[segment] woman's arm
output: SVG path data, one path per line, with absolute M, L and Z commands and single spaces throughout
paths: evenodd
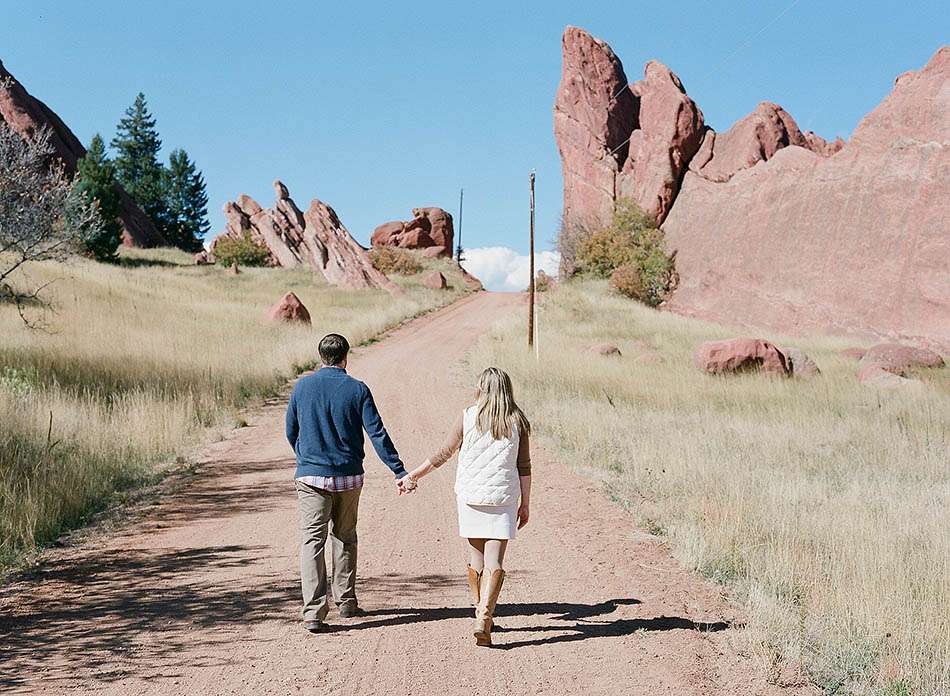
M 452 457 L 461 445 L 463 437 L 463 420 L 460 414 L 445 440 L 442 446 L 436 454 L 427 459 L 418 467 L 409 472 L 407 484 L 414 487 L 415 482 L 422 478 L 441 466 Z
M 518 529 L 520 529 L 528 523 L 530 511 L 531 475 L 524 476 L 520 476 L 521 500 L 517 514 L 519 522 Z

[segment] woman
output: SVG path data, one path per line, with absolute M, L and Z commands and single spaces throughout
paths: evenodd
M 490 646 L 493 614 L 505 576 L 503 561 L 507 544 L 528 521 L 531 483 L 531 469 L 529 447 L 530 424 L 515 402 L 510 378 L 504 371 L 490 366 L 480 374 L 475 393 L 475 403 L 460 415 L 440 451 L 408 474 L 407 490 L 414 488 L 417 481 L 442 465 L 459 449 L 455 489 L 458 505 L 459 535 L 467 539 L 469 552 L 468 581 L 475 607 L 474 635 L 478 646 Z

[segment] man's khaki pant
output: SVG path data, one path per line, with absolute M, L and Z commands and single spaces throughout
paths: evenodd
M 330 581 L 334 602 L 339 605 L 357 606 L 356 585 L 358 505 L 361 489 L 336 492 L 327 491 L 296 481 L 302 538 L 300 552 L 301 581 L 303 601 L 302 617 L 304 621 L 323 621 L 329 612 L 327 570 L 325 560 L 325 546 L 329 535 L 331 555 Z

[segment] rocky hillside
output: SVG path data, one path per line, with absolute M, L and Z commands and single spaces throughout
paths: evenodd
M 248 233 L 253 241 L 269 249 L 271 265 L 289 268 L 308 265 L 323 275 L 330 284 L 348 288 L 381 288 L 393 293 L 401 292 L 398 287 L 372 266 L 363 248 L 348 232 L 333 209 L 318 199 L 313 199 L 307 212 L 301 211 L 290 196 L 286 186 L 278 180 L 274 182 L 276 200 L 273 208 L 263 208 L 251 197 L 242 194 L 236 201 L 230 201 L 223 206 L 227 222 L 225 231 L 212 242 L 212 254 L 215 242 L 224 235 L 240 239 Z
M 950 343 L 950 48 L 941 48 L 921 71 L 899 76 L 892 93 L 862 121 L 849 141 L 828 142 L 812 132 L 802 132 L 792 117 L 778 105 L 766 101 L 724 133 L 712 130 L 676 75 L 656 60 L 646 64 L 643 79 L 629 85 L 622 64 L 607 44 L 571 26 L 563 35 L 563 70 L 554 108 L 554 127 L 564 174 L 564 230 L 561 241 L 563 273 L 573 271 L 573 250 L 578 236 L 609 214 L 617 197 L 631 197 L 663 225 L 681 280 L 668 305 L 675 311 L 728 323 L 767 327 L 790 333 L 825 332 L 907 339 L 946 348 Z
M 78 160 L 85 155 L 86 149 L 64 122 L 45 104 L 28 93 L 24 87 L 8 72 L 0 61 L 0 119 L 26 139 L 45 126 L 51 130 L 51 143 L 67 171 L 72 174 L 76 172 Z M 120 213 L 119 218 L 123 228 L 123 243 L 128 246 L 150 247 L 163 245 L 165 241 L 152 222 L 125 191 L 119 185 L 120 203 Z

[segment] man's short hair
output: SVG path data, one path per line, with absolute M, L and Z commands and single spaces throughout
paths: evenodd
M 323 337 L 319 343 L 318 350 L 323 364 L 330 366 L 340 365 L 346 358 L 350 349 L 350 345 L 345 337 L 338 334 L 332 333 Z

